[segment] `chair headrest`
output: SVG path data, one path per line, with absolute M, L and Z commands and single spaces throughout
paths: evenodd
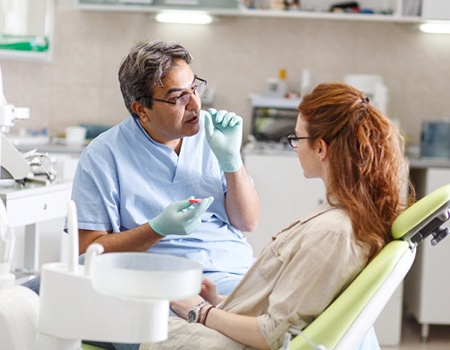
M 437 229 L 450 218 L 450 183 L 437 189 L 424 197 L 415 203 L 398 216 L 391 228 L 391 232 L 394 239 L 410 240 L 417 244 Z

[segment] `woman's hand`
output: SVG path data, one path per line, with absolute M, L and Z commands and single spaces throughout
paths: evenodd
M 200 304 L 200 303 L 205 300 L 200 296 L 198 295 L 184 300 L 178 301 L 171 301 L 170 306 L 171 310 L 175 313 L 180 317 L 184 319 L 187 319 L 188 312 L 196 305 Z
M 217 306 L 220 302 L 224 300 L 224 297 L 220 296 L 217 292 L 216 286 L 215 283 L 210 280 L 206 278 L 203 278 L 201 287 L 200 296 L 202 297 L 211 304 L 215 306 Z

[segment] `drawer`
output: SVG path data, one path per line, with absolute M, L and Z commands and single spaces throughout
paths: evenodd
M 35 195 L 9 199 L 6 203 L 6 209 L 10 225 L 14 227 L 32 224 L 66 216 L 68 203 L 71 195 L 71 189 L 67 188 L 59 191 L 48 192 Z

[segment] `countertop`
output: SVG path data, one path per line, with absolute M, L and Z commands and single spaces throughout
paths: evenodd
M 410 168 L 414 169 L 439 168 L 450 168 L 450 159 L 448 158 L 439 158 L 425 157 L 409 156 L 408 159 L 410 164 Z
M 245 159 L 245 155 L 267 155 L 292 156 L 296 156 L 296 153 L 289 147 L 279 143 L 257 142 L 251 143 L 251 142 L 244 146 L 243 153 Z M 414 155 L 408 155 L 408 159 L 409 163 L 411 169 L 443 168 L 450 168 L 450 158 L 444 158 L 422 157 Z
M 27 136 L 23 137 L 12 134 L 8 134 L 6 135 L 13 145 L 22 153 L 37 149 L 38 152 L 45 153 L 58 153 L 81 154 L 84 148 L 88 144 L 88 140 L 85 141 L 84 144 L 67 144 L 64 138 L 51 137 L 42 135 L 38 136 Z
M 45 193 L 63 190 L 70 190 L 72 185 L 72 181 L 61 181 L 46 185 L 41 183 L 33 182 L 26 182 L 24 186 L 16 182 L 13 186 L 0 186 L 0 198 L 4 200 L 7 199 L 13 199 L 25 197 L 29 196 L 31 192 L 34 195 L 40 195 Z

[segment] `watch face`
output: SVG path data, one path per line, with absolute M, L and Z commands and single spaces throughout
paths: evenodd
M 197 312 L 195 312 L 195 311 L 191 309 L 188 313 L 188 322 L 192 323 L 197 321 Z

